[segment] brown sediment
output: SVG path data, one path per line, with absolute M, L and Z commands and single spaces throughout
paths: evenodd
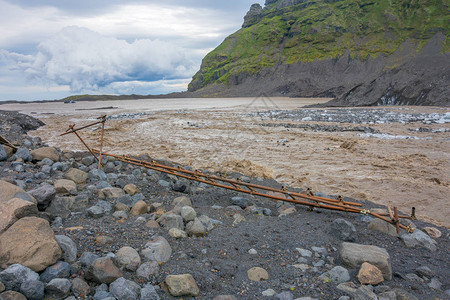
M 443 128 L 450 129 L 450 124 L 370 124 L 373 128 L 381 132 L 396 135 L 414 135 L 420 139 L 385 140 L 360 136 L 358 132 L 316 132 L 300 128 L 268 127 L 259 126 L 262 120 L 244 113 L 248 110 L 264 110 L 264 106 L 255 108 L 243 105 L 231 107 L 186 110 L 182 112 L 175 110 L 158 111 L 135 119 L 108 120 L 105 129 L 104 150 L 112 153 L 134 155 L 147 154 L 153 158 L 170 160 L 199 169 L 209 169 L 215 171 L 235 171 L 258 177 L 272 177 L 280 182 L 294 187 L 307 188 L 333 195 L 339 194 L 357 199 L 373 201 L 380 204 L 396 206 L 404 213 L 410 213 L 412 206 L 417 208 L 417 217 L 449 228 L 447 201 L 450 194 L 450 132 L 429 133 L 425 132 L 411 132 L 407 130 L 414 127 Z M 32 132 L 51 145 L 70 150 L 84 150 L 75 137 L 57 137 L 71 122 L 80 125 L 92 123 L 86 116 L 98 117 L 102 112 L 74 113 L 68 115 L 57 114 L 49 118 L 42 119 L 48 125 Z M 97 149 L 101 130 L 82 131 L 82 137 Z M 402 107 L 412 113 L 446 113 L 449 109 L 424 107 Z M 300 103 L 286 108 L 300 107 Z M 393 106 L 391 110 L 401 109 Z M 289 121 L 294 124 L 301 122 Z

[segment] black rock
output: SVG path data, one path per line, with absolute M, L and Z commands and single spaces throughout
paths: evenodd
M 40 300 L 44 298 L 44 294 L 45 286 L 43 282 L 36 280 L 27 280 L 22 283 L 20 287 L 20 292 L 29 300 Z
M 40 211 L 44 211 L 50 204 L 55 197 L 56 193 L 56 191 L 54 187 L 50 185 L 46 184 L 41 186 L 40 187 L 29 192 L 37 201 L 37 206 Z
M 353 224 L 346 220 L 342 219 L 335 219 L 331 225 L 330 229 L 330 233 L 341 240 L 351 242 L 356 241 L 357 237 L 357 233 L 355 228 Z
M 58 261 L 53 265 L 46 268 L 40 276 L 40 280 L 46 283 L 50 282 L 52 279 L 57 278 L 68 278 L 70 275 L 70 266 L 67 262 Z
M 231 202 L 233 206 L 234 205 L 241 207 L 243 209 L 245 209 L 248 205 L 248 200 L 244 198 L 237 196 L 232 198 Z
M 187 188 L 185 184 L 181 182 L 179 182 L 179 181 L 175 183 L 172 187 L 173 190 L 177 192 L 184 192 L 186 189 Z

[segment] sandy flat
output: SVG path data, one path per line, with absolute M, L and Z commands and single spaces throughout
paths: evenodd
M 398 136 L 414 136 L 416 139 L 384 139 L 362 136 L 357 132 L 335 132 L 313 131 L 300 128 L 266 127 L 260 125 L 266 121 L 249 113 L 277 109 L 295 109 L 307 104 L 323 102 L 327 99 L 253 98 L 237 98 L 233 99 L 177 99 L 86 102 L 71 104 L 57 104 L 1 105 L 0 109 L 21 111 L 39 118 L 47 125 L 29 134 L 39 136 L 47 143 L 65 150 L 83 150 L 83 145 L 72 136 L 59 137 L 59 133 L 64 132 L 70 124 L 84 125 L 94 121 L 96 117 L 104 114 L 116 116 L 122 113 L 141 113 L 131 118 L 107 120 L 104 150 L 117 154 L 147 154 L 156 159 L 167 159 L 198 168 L 226 171 L 238 171 L 247 175 L 272 177 L 279 181 L 294 187 L 307 188 L 333 195 L 342 195 L 387 205 L 396 206 L 405 213 L 410 213 L 412 206 L 416 207 L 418 217 L 449 228 L 450 222 L 448 205 L 450 197 L 450 123 L 429 125 L 420 123 L 369 124 L 382 133 Z M 369 109 L 382 109 L 409 113 L 446 114 L 450 109 L 434 107 L 385 107 Z M 81 132 L 91 146 L 98 149 L 100 131 L 96 127 Z M 442 130 L 438 133 L 409 131 L 420 127 Z M 271 120 L 277 122 L 300 124 L 306 121 Z M 335 123 L 341 127 L 349 124 Z M 328 126 L 334 122 L 325 122 Z

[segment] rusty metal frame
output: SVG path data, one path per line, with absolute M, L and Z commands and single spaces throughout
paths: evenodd
M 75 128 L 75 124 L 69 125 L 69 128 L 63 133 L 59 135 L 62 136 L 72 133 L 74 133 L 87 149 L 94 157 L 98 162 L 98 168 L 100 169 L 103 165 L 101 162 L 103 145 L 104 131 L 104 125 L 106 121 L 106 115 L 101 115 L 103 116 L 98 117 L 99 121 L 77 128 Z M 79 134 L 78 131 L 91 127 L 98 124 L 102 124 L 101 137 L 100 149 L 99 153 L 99 157 L 97 157 L 90 147 L 89 147 Z
M 414 228 L 400 224 L 399 220 L 402 218 L 410 219 L 415 217 L 415 208 L 413 208 L 411 216 L 403 215 L 399 215 L 397 207 L 393 207 L 394 212 L 388 205 L 388 214 L 381 214 L 372 212 L 368 209 L 364 209 L 360 203 L 345 201 L 343 197 L 339 196 L 335 199 L 315 196 L 310 189 L 306 189 L 306 194 L 292 191 L 283 186 L 279 189 L 251 183 L 244 182 L 238 179 L 231 179 L 226 177 L 203 173 L 199 170 L 190 171 L 180 166 L 174 167 L 162 164 L 153 160 L 147 161 L 138 159 L 125 155 L 119 155 L 103 152 L 104 130 L 106 120 L 106 116 L 100 116 L 100 121 L 78 128 L 74 128 L 74 125 L 70 125 L 68 130 L 59 136 L 63 136 L 70 133 L 74 133 L 99 163 L 98 168 L 102 168 L 101 159 L 104 156 L 108 156 L 125 163 L 150 169 L 182 178 L 203 183 L 222 188 L 266 198 L 277 201 L 282 201 L 307 206 L 312 210 L 318 208 L 364 214 L 373 216 L 394 225 L 398 234 L 401 228 L 409 232 L 413 232 Z M 100 150 L 90 148 L 77 132 L 81 130 L 98 124 L 102 124 Z

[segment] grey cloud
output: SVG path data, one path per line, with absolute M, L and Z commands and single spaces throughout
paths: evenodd
M 189 50 L 177 47 L 169 43 L 157 40 L 137 40 L 132 43 L 104 36 L 85 28 L 71 26 L 64 29 L 56 35 L 40 43 L 38 47 L 38 53 L 34 56 L 26 56 L 9 52 L 8 60 L 16 60 L 16 66 L 32 79 L 45 80 L 61 85 L 69 85 L 73 92 L 103 88 L 116 82 L 139 81 L 152 81 L 188 78 L 198 69 L 198 65 L 192 59 Z
M 60 0 L 5 0 L 12 4 L 19 5 L 23 7 L 41 7 L 46 6 L 55 7 L 62 10 L 75 13 L 81 13 L 90 15 L 109 10 L 116 6 L 134 4 L 155 4 L 169 6 L 178 6 L 202 8 L 231 11 L 244 10 L 249 8 L 251 4 L 256 3 L 264 4 L 264 0 L 234 0 L 222 1 L 200 0 L 161 0 L 157 1 L 141 0 L 131 0 L 127 1 L 119 0 L 98 0 L 94 1 L 90 0 L 62 1 Z

